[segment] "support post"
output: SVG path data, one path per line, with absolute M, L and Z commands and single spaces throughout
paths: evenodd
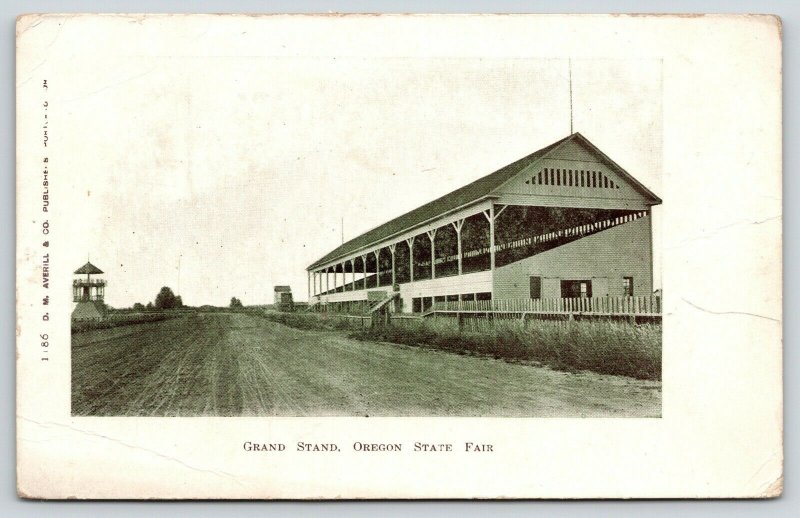
M 415 236 L 407 239 L 406 240 L 409 247 L 410 272 L 410 282 L 414 283 L 414 260 L 413 247 Z
M 362 260 L 363 272 L 364 276 L 363 280 L 363 284 L 365 291 L 367 288 L 367 268 L 366 263 L 367 255 L 365 254 L 361 256 Z
M 483 213 L 487 217 L 489 224 L 489 234 L 490 242 L 489 246 L 490 256 L 490 269 L 492 281 L 492 300 L 494 300 L 494 282 L 495 260 L 495 206 L 492 200 L 488 211 Z
M 463 218 L 452 223 L 453 226 L 457 234 L 458 273 L 458 275 L 463 275 L 462 247 L 461 232 L 465 220 Z
M 352 259 L 348 261 L 351 263 L 351 275 L 352 287 L 352 291 L 356 291 L 355 282 L 355 261 L 356 260 Z
M 310 304 L 311 300 L 311 272 L 307 270 L 307 300 Z
M 380 287 L 380 249 L 377 250 L 373 252 L 376 262 L 376 287 Z
M 329 290 L 330 280 L 329 271 L 329 267 L 326 267 L 325 272 L 325 292 L 327 293 Z
M 389 249 L 391 254 L 391 269 L 392 275 L 391 280 L 393 290 L 396 283 L 395 261 L 395 257 L 396 243 L 389 245 Z
M 435 279 L 435 238 L 437 230 L 438 229 L 434 229 L 427 232 L 427 234 L 430 240 L 431 250 L 431 279 Z

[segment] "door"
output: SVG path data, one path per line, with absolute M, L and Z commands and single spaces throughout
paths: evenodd
M 536 300 L 541 298 L 542 294 L 542 278 L 539 276 L 530 276 L 530 298 Z

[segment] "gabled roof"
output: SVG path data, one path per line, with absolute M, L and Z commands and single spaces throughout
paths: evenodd
M 577 140 L 595 153 L 604 161 L 616 172 L 632 185 L 634 189 L 647 199 L 650 204 L 657 205 L 662 203 L 662 200 L 654 193 L 633 177 L 633 176 L 620 166 L 582 135 L 577 132 L 572 135 L 568 138 Z
M 88 262 L 80 268 L 75 271 L 74 274 L 101 274 L 105 273 L 89 262 Z
M 578 141 L 597 154 L 612 168 L 631 183 L 632 187 L 654 204 L 658 204 L 662 201 L 579 133 L 576 132 L 469 184 L 387 222 L 359 236 L 344 243 L 312 264 L 306 269 L 311 270 L 340 257 L 350 254 L 396 234 L 412 228 L 449 211 L 485 198 L 528 166 L 546 155 L 568 141 Z

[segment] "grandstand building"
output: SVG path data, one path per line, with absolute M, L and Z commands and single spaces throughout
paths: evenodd
M 442 197 L 383 224 L 337 247 L 308 267 L 309 303 L 348 309 L 360 305 L 366 306 L 391 298 L 393 312 L 426 312 L 435 301 L 562 298 L 650 295 L 653 290 L 651 207 L 662 201 L 579 133 L 575 133 Z

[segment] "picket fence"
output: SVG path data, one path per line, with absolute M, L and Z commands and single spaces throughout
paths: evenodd
M 585 315 L 598 315 L 661 316 L 662 308 L 660 296 L 648 295 L 644 296 L 633 296 L 565 298 L 488 300 L 474 301 L 437 301 L 425 314 L 448 313 L 518 313 L 555 315 L 559 314 L 570 315 L 580 314 Z

